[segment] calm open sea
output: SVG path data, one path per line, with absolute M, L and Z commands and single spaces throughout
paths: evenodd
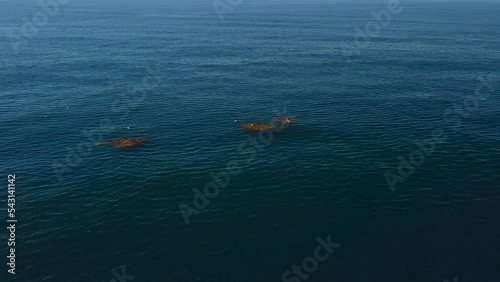
M 278 281 L 361 282 L 496 282 L 500 281 L 500 102 L 498 87 L 500 59 L 500 3 L 447 1 L 433 2 L 402 1 L 389 12 L 387 1 L 362 3 L 347 1 L 244 1 L 217 13 L 212 1 L 162 2 L 122 1 L 87 2 L 76 0 L 43 8 L 35 1 L 0 0 L 0 92 L 1 281 L 266 282 Z M 16 174 L 16 275 L 7 273 L 8 268 L 7 174 Z M 251 134 L 235 126 L 244 121 L 269 122 L 279 114 L 294 118 L 298 123 L 267 134 Z M 115 138 L 149 138 L 147 144 L 127 149 L 93 145 L 98 141 Z M 313 259 L 319 238 L 339 244 L 325 260 Z M 219 186 L 209 185 L 218 177 Z

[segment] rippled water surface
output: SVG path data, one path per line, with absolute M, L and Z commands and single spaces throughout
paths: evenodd
M 500 100 L 498 96 L 500 56 L 499 3 L 453 2 L 425 3 L 402 1 L 402 10 L 368 42 L 356 37 L 356 28 L 364 28 L 388 3 L 319 2 L 297 3 L 243 1 L 220 20 L 211 1 L 172 3 L 136 3 L 132 1 L 86 2 L 75 0 L 59 7 L 59 11 L 34 32 L 22 24 L 44 10 L 34 1 L 1 1 L 0 131 L 1 187 L 7 188 L 7 174 L 16 174 L 17 258 L 15 276 L 6 275 L 7 240 L 2 239 L 2 281 L 119 281 L 112 269 L 125 265 L 133 281 L 293 281 L 304 281 L 294 274 L 282 280 L 283 273 L 313 254 L 319 237 L 341 244 L 306 280 L 326 282 L 431 281 L 489 282 L 500 281 L 500 169 Z M 266 135 L 248 134 L 235 125 L 244 121 L 269 122 L 280 113 L 294 118 L 297 123 Z M 124 149 L 93 145 L 97 140 L 148 137 L 145 145 Z M 216 173 L 225 185 L 207 203 L 192 190 L 202 191 Z M 441 134 L 441 142 L 426 145 L 429 150 L 422 160 L 418 143 L 432 137 Z M 187 225 L 178 206 L 193 207 L 193 196 L 200 213 L 191 214 Z M 6 190 L 2 189 L 2 223 L 6 225 Z M 385 176 L 398 180 L 392 191 Z M 397 170 L 411 158 L 415 165 Z

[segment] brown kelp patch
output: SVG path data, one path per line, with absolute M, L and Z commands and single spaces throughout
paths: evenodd
M 114 139 L 96 143 L 96 146 L 105 145 L 109 145 L 113 146 L 117 148 L 121 148 L 132 147 L 143 143 L 147 141 L 147 139 L 145 138 L 141 138 L 137 139 Z
M 271 124 L 266 124 L 258 122 L 247 122 L 239 125 L 237 125 L 241 128 L 251 131 L 257 131 L 268 130 L 276 128 L 276 126 Z
M 287 125 L 295 123 L 295 120 L 291 118 L 287 117 L 279 116 L 274 120 L 274 124 Z

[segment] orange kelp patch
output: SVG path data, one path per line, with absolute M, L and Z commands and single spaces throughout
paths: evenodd
M 117 139 L 109 140 L 101 142 L 96 143 L 96 146 L 105 145 L 111 145 L 117 148 L 123 148 L 137 146 L 135 145 L 141 144 L 147 141 L 148 140 L 144 138 L 141 138 L 137 139 Z
M 241 124 L 240 123 L 239 127 L 250 131 L 259 131 L 272 129 L 277 127 L 276 126 L 271 124 L 265 124 L 258 122 L 249 122 Z
M 274 122 L 275 124 L 286 125 L 290 124 L 295 123 L 295 121 L 294 119 L 281 116 L 280 116 L 276 118 Z

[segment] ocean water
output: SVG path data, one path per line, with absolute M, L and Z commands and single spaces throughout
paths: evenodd
M 332 282 L 429 281 L 500 282 L 500 99 L 498 95 L 500 56 L 500 3 L 448 1 L 434 2 L 401 1 L 401 10 L 377 21 L 374 15 L 387 15 L 387 2 L 317 1 L 311 2 L 245 1 L 219 15 L 211 2 L 72 1 L 45 10 L 34 1 L 0 1 L 0 147 L 2 243 L 0 281 L 165 281 L 180 282 L 311 281 Z M 16 174 L 16 275 L 7 273 L 7 174 Z M 247 121 L 271 122 L 278 114 L 293 117 L 298 123 L 260 135 L 243 131 L 236 124 Z M 148 138 L 147 144 L 124 149 L 93 145 L 98 141 L 116 138 Z M 324 262 L 308 259 L 320 245 L 318 239 L 339 244 Z M 218 191 L 202 191 L 215 178 L 219 179 Z M 36 14 L 40 23 L 36 29 L 27 25 Z M 285 273 L 295 265 L 302 267 L 302 274 Z M 368 37 L 358 33 L 366 27 L 372 28 Z

